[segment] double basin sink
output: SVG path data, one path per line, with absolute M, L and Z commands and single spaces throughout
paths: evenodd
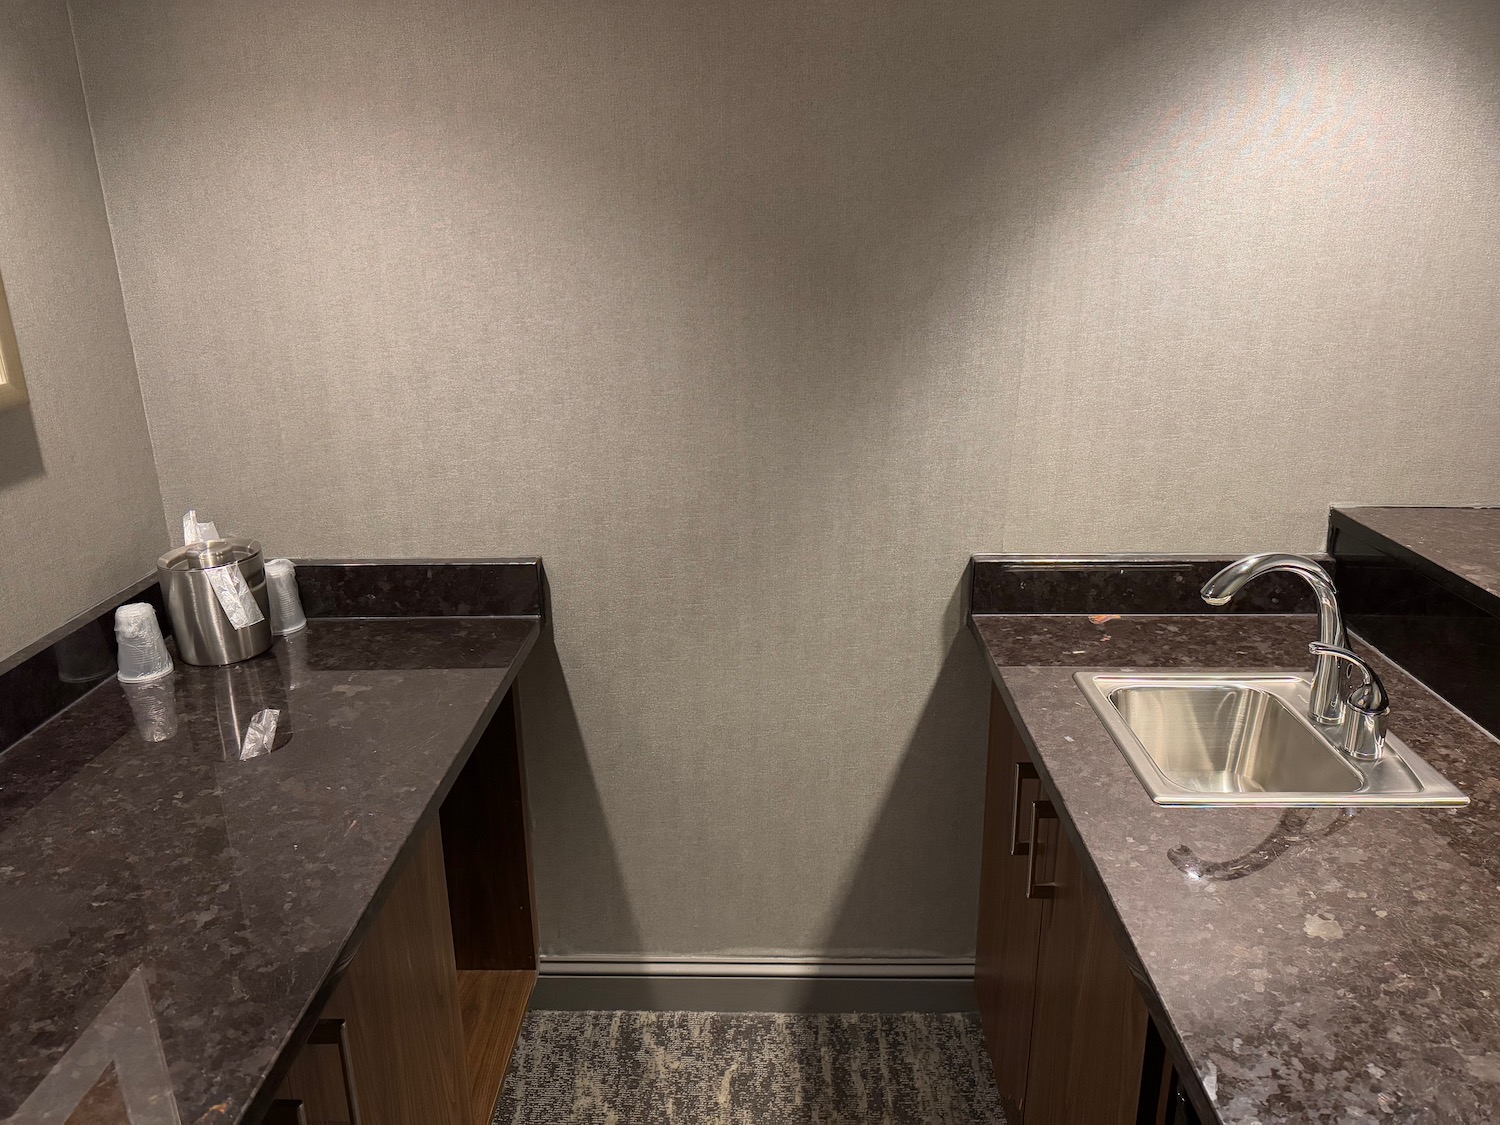
M 1341 752 L 1307 716 L 1311 686 L 1309 678 L 1285 673 L 1210 674 L 1164 672 L 1143 674 L 1079 673 L 1074 677 L 1156 804 L 1178 806 L 1462 806 L 1469 799 L 1394 735 L 1386 736 L 1384 752 L 1376 762 L 1358 761 Z

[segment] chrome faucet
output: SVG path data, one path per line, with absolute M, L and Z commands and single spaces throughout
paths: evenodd
M 1340 749 L 1347 755 L 1363 762 L 1377 762 L 1383 757 L 1387 738 L 1390 709 L 1388 695 L 1378 673 L 1364 660 L 1350 649 L 1314 642 L 1309 647 L 1310 652 L 1321 657 L 1325 655 L 1349 663 L 1360 678 L 1344 698 L 1345 707 L 1340 734 Z
M 1200 594 L 1206 603 L 1217 606 L 1226 604 L 1250 581 L 1267 573 L 1285 571 L 1299 575 L 1312 586 L 1318 600 L 1319 644 L 1347 650 L 1347 640 L 1333 584 L 1326 571 L 1316 561 L 1300 556 L 1282 553 L 1268 553 L 1246 557 L 1224 568 L 1204 585 Z M 1328 726 L 1341 726 L 1345 715 L 1340 657 L 1326 651 L 1319 651 L 1309 699 L 1308 716 L 1316 723 Z

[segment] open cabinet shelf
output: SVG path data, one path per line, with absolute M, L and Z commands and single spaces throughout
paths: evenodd
M 459 1000 L 465 1040 L 465 1058 L 475 1125 L 487 1125 L 492 1118 L 537 977 L 535 969 L 516 970 L 458 970 Z
M 285 1118 L 315 1125 L 427 1125 L 436 1121 L 486 1125 L 491 1120 L 537 977 L 536 937 L 524 776 L 514 688 L 488 724 L 441 807 L 438 822 L 425 829 L 335 991 L 320 1013 L 317 1028 L 294 1058 L 273 1107 Z

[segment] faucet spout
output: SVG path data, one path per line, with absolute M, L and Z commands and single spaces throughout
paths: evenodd
M 1318 601 L 1319 640 L 1321 644 L 1343 648 L 1347 647 L 1347 639 L 1333 584 L 1327 573 L 1316 561 L 1297 555 L 1282 553 L 1265 553 L 1246 557 L 1226 567 L 1211 578 L 1202 588 L 1201 595 L 1206 603 L 1217 606 L 1227 604 L 1248 582 L 1267 573 L 1282 571 L 1297 574 L 1310 584 Z M 1332 725 L 1340 723 L 1343 717 L 1344 703 L 1340 689 L 1341 670 L 1338 658 L 1327 654 L 1319 654 L 1309 702 L 1308 716 L 1317 723 Z

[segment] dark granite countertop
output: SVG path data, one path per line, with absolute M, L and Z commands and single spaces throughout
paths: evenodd
M 1222 1122 L 1245 1125 L 1279 1122 L 1500 1122 L 1500 746 L 1453 708 L 1367 647 L 1392 696 L 1392 731 L 1471 796 L 1471 806 L 1456 810 L 1169 809 L 1154 805 L 1071 677 L 1075 671 L 1153 667 L 1311 669 L 1305 646 L 1317 633 L 1312 618 L 1292 615 L 1090 617 L 978 616 L 971 620 L 1009 705 L 1119 921 L 1137 963 Z
M 539 633 L 538 617 L 312 621 L 305 633 L 278 640 L 270 654 L 228 669 L 178 668 L 165 690 L 107 682 L 0 756 L 0 1120 L 52 1121 L 51 1093 L 106 1058 L 115 1058 L 121 1089 L 142 1100 L 133 1121 L 232 1122 L 239 1120 L 320 992 L 327 988 L 418 830 L 429 822 Z M 283 711 L 273 751 L 247 758 L 241 743 L 249 714 L 269 706 Z M 177 1118 L 165 1114 L 166 1099 L 175 1099 Z
M 1500 507 L 1344 507 L 1335 510 L 1369 531 L 1427 561 L 1440 571 L 1455 575 L 1485 594 L 1500 599 Z

